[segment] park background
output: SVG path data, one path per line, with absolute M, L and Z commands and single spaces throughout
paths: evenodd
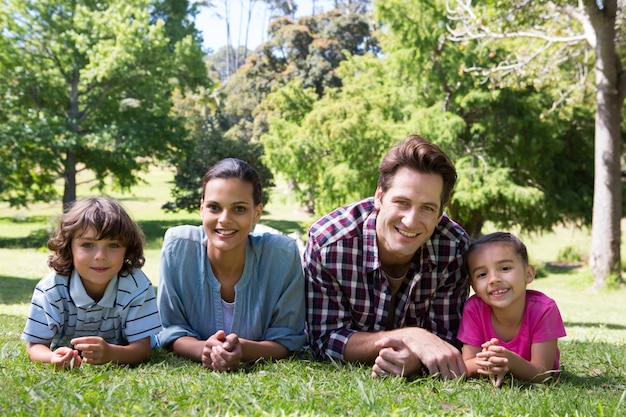
M 465 2 L 425 1 L 335 1 L 336 7 L 308 16 L 293 9 L 294 2 L 238 2 L 243 6 L 264 4 L 269 10 L 266 36 L 254 49 L 238 42 L 216 50 L 206 47 L 192 10 L 213 3 L 215 12 L 228 3 L 142 0 L 95 2 L 2 0 L 0 48 L 0 298 L 0 411 L 7 415 L 373 415 L 622 415 L 626 407 L 624 291 L 621 269 L 622 158 L 621 139 L 624 135 L 625 1 L 486 2 L 477 7 Z M 52 373 L 49 368 L 28 362 L 19 338 L 35 283 L 47 272 L 45 243 L 66 203 L 91 195 L 108 195 L 120 200 L 140 223 L 148 238 L 146 273 L 158 283 L 158 258 L 164 230 L 180 223 L 198 224 L 199 180 L 209 165 L 226 156 L 236 156 L 253 163 L 265 180 L 267 204 L 262 223 L 288 234 L 298 232 L 304 240 L 309 223 L 331 208 L 373 194 L 380 157 L 391 144 L 416 131 L 441 146 L 454 159 L 460 177 L 448 212 L 474 236 L 496 229 L 512 230 L 523 238 L 540 273 L 532 286 L 557 299 L 569 334 L 561 343 L 565 371 L 558 385 L 527 384 L 512 380 L 496 391 L 485 380 L 441 381 L 434 378 L 371 380 L 367 367 L 315 363 L 305 354 L 293 360 L 252 365 L 233 375 L 218 375 L 161 351 L 141 367 L 89 367 L 73 373 Z

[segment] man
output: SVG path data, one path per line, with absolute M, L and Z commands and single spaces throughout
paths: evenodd
M 466 372 L 456 337 L 464 304 L 469 292 L 469 282 L 463 267 L 463 255 L 470 240 L 463 228 L 448 218 L 443 209 L 450 199 L 457 176 L 452 162 L 440 148 L 417 135 L 411 135 L 391 149 L 384 157 L 379 167 L 378 185 L 374 196 L 336 210 L 318 220 L 311 226 L 304 256 L 304 267 L 307 284 L 307 321 L 310 345 L 317 358 L 373 364 L 372 377 L 393 375 L 404 376 L 425 372 L 445 378 L 455 378 Z

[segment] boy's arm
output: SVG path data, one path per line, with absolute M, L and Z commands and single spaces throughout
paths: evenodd
M 60 347 L 53 352 L 48 345 L 38 343 L 28 342 L 26 350 L 31 361 L 45 363 L 49 363 L 57 369 L 64 368 L 80 367 L 81 359 L 77 351 L 67 347 Z
M 76 338 L 71 341 L 75 349 L 82 352 L 83 362 L 91 364 L 99 365 L 111 362 L 119 364 L 137 364 L 144 361 L 149 358 L 152 350 L 149 336 L 142 339 L 132 342 L 125 346 L 121 345 L 109 344 L 100 337 L 96 336 L 83 337 Z

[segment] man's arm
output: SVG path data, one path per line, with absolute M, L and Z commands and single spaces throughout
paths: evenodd
M 321 259 L 320 250 L 310 235 L 303 256 L 303 265 L 306 284 L 305 288 L 306 296 L 306 314 L 309 342 L 313 352 L 318 359 L 325 360 L 332 358 L 338 360 L 344 360 L 343 354 L 345 345 L 354 331 L 346 330 L 351 320 L 343 301 L 343 291 L 330 271 L 324 267 Z
M 415 327 L 411 327 L 385 332 L 385 336 L 376 342 L 375 347 L 379 349 L 372 372 L 381 376 L 380 370 L 390 374 L 402 376 L 411 375 L 423 370 L 432 375 L 437 374 L 446 379 L 452 379 L 467 373 L 460 351 L 454 346 L 444 340 L 424 329 Z

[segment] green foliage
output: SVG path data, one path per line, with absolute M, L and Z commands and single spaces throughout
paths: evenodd
M 580 263 L 582 259 L 580 252 L 576 247 L 570 245 L 565 247 L 560 250 L 557 257 L 557 261 L 565 263 Z
M 136 182 L 136 173 L 144 169 L 146 160 L 166 158 L 186 137 L 180 121 L 170 115 L 172 90 L 206 83 L 206 74 L 197 33 L 185 18 L 188 3 L 151 0 L 80 2 L 63 0 L 29 1 L 5 0 L 0 11 L 0 29 L 3 34 L 0 44 L 0 86 L 2 105 L 0 109 L 0 156 L 2 160 L 0 194 L 3 200 L 18 206 L 55 197 L 54 181 L 61 178 L 65 183 L 64 204 L 75 200 L 77 170 L 93 170 L 96 179 L 95 186 L 101 189 L 112 179 L 118 188 L 127 189 Z
M 305 89 L 299 81 L 293 82 L 269 95 L 261 106 L 270 116 L 268 120 L 269 132 L 260 138 L 266 148 L 268 163 L 274 170 L 297 182 L 300 201 L 316 214 L 320 215 L 346 202 L 374 194 L 378 175 L 377 166 L 383 153 L 397 138 L 395 130 L 401 131 L 395 120 L 403 117 L 402 106 L 397 97 L 384 83 L 381 73 L 380 61 L 372 55 L 367 55 L 359 59 L 352 57 L 342 63 L 337 72 L 341 74 L 359 72 L 360 78 L 345 77 L 342 89 L 329 89 L 322 99 L 315 101 L 316 92 L 311 88 Z
M 520 227 L 527 231 L 547 230 L 557 223 L 572 221 L 589 224 L 593 187 L 593 115 L 589 106 L 575 104 L 554 108 L 555 90 L 515 86 L 496 88 L 468 76 L 463 69 L 476 62 L 495 62 L 498 57 L 483 49 L 448 42 L 444 2 L 408 2 L 391 0 L 377 3 L 376 14 L 388 30 L 381 40 L 386 55 L 362 55 L 343 60 L 335 73 L 341 78 L 341 87 L 326 89 L 323 97 L 312 103 L 316 91 L 296 82 L 271 94 L 259 108 L 267 115 L 268 134 L 261 136 L 267 151 L 267 161 L 271 168 L 298 182 L 301 200 L 320 215 L 338 206 L 372 194 L 376 184 L 378 162 L 390 145 L 410 133 L 418 133 L 442 147 L 456 163 L 459 176 L 449 213 L 475 237 L 487 221 L 503 228 Z
M 247 57 L 252 52 L 244 46 L 240 46 L 237 48 L 230 46 L 224 46 L 207 56 L 207 60 L 214 66 L 219 75 L 219 79 L 223 81 L 227 80 L 238 68 L 244 65 Z
M 261 144 L 251 142 L 244 138 L 229 139 L 223 135 L 228 127 L 228 122 L 219 111 L 215 113 L 209 112 L 203 115 L 193 108 L 186 108 L 186 114 L 188 127 L 193 141 L 189 143 L 188 150 L 180 153 L 172 162 L 177 168 L 171 195 L 175 199 L 163 205 L 164 210 L 176 212 L 182 210 L 189 212 L 194 212 L 198 210 L 202 193 L 202 178 L 209 168 L 220 160 L 229 157 L 235 157 L 249 163 L 260 175 L 263 189 L 262 198 L 263 205 L 268 203 L 269 190 L 274 186 L 272 172 L 261 162 L 264 150 Z
M 451 209 L 454 216 L 460 220 L 471 234 L 476 236 L 485 221 L 491 221 L 503 228 L 510 228 L 516 225 L 525 230 L 547 230 L 557 223 L 575 220 L 589 224 L 591 211 L 593 167 L 591 140 L 593 119 L 588 115 L 582 115 L 573 123 L 558 112 L 546 112 L 553 100 L 545 91 L 538 92 L 531 88 L 520 90 L 505 88 L 499 90 L 483 91 L 476 90 L 456 101 L 457 111 L 468 123 L 468 130 L 461 135 L 464 150 L 457 157 L 456 161 L 459 177 Z
M 372 35 L 368 21 L 364 15 L 349 13 L 344 14 L 336 10 L 312 16 L 305 16 L 295 21 L 284 16 L 273 20 L 268 30 L 270 39 L 259 47 L 247 60 L 247 64 L 240 68 L 237 73 L 230 77 L 223 90 L 225 95 L 224 112 L 233 122 L 227 137 L 244 137 L 255 140 L 267 131 L 267 113 L 257 107 L 267 95 L 294 80 L 300 80 L 305 88 L 312 88 L 320 98 L 326 89 L 339 86 L 342 82 L 336 73 L 337 66 L 351 54 L 356 55 L 379 50 L 377 41 Z

